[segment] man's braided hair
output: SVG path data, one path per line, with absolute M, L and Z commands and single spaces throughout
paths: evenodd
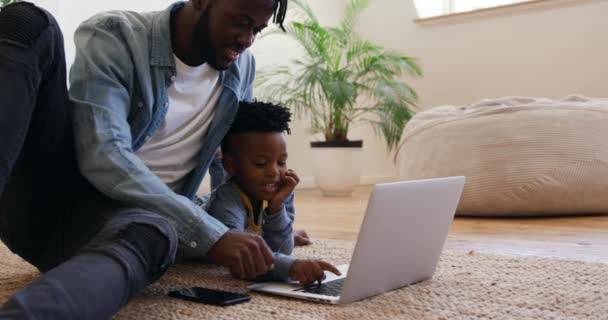
M 283 24 L 284 21 L 286 16 L 288 0 L 277 0 L 275 4 L 275 6 L 273 18 L 273 23 L 278 24 L 283 31 L 285 31 Z

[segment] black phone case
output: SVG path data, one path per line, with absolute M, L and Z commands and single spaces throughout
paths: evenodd
M 194 302 L 220 306 L 227 306 L 250 301 L 251 297 L 245 294 L 230 292 L 221 290 L 196 287 L 191 288 L 186 288 L 170 291 L 168 296 Z M 205 296 L 197 296 L 192 294 L 195 289 L 205 292 Z

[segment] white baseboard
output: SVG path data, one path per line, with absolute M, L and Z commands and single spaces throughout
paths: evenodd
M 399 177 L 397 173 L 393 173 L 395 174 L 385 174 L 367 175 L 362 177 L 361 180 L 361 185 L 371 185 L 381 183 L 386 183 L 399 181 Z
M 360 181 L 360 185 L 371 185 L 380 183 L 394 182 L 400 180 L 397 174 L 393 175 L 389 174 L 375 174 L 373 175 L 365 175 L 361 177 Z M 310 176 L 306 176 L 304 177 L 300 177 L 300 182 L 296 188 L 301 190 L 308 189 L 313 189 L 317 188 L 317 187 L 314 181 L 314 177 Z M 209 193 L 209 187 L 208 183 L 203 183 L 200 187 L 198 193 L 200 195 Z
M 397 174 L 393 175 L 389 174 L 376 174 L 374 175 L 365 175 L 361 177 L 360 181 L 360 185 L 371 185 L 379 183 L 394 182 L 400 180 Z M 317 188 L 317 187 L 312 176 L 306 176 L 300 178 L 300 182 L 298 185 L 297 189 L 313 189 Z
M 297 186 L 297 189 L 312 189 L 316 188 L 316 185 L 312 176 L 307 176 L 305 177 L 300 177 L 300 182 Z

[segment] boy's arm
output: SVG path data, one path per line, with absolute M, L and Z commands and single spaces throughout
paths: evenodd
M 75 34 L 76 58 L 71 71 L 70 97 L 73 103 L 73 120 L 76 142 L 76 149 L 81 172 L 96 188 L 113 199 L 120 200 L 157 213 L 165 217 L 175 226 L 181 241 L 204 256 L 228 230 L 223 224 L 211 217 L 189 199 L 175 193 L 150 171 L 132 149 L 132 138 L 128 118 L 133 97 L 133 69 L 129 50 L 114 26 L 120 21 L 109 20 L 104 23 L 89 22 L 82 25 Z
M 294 202 L 295 193 L 291 193 L 291 194 L 284 203 L 283 208 L 278 212 L 274 213 L 264 212 L 263 237 L 266 242 L 273 252 L 277 252 L 289 255 L 293 252 L 294 245 L 293 228 L 293 224 L 295 216 L 295 208 L 293 204 Z
M 273 256 L 275 262 L 275 266 L 273 270 L 265 274 L 259 276 L 252 280 L 259 282 L 276 281 L 286 281 L 291 279 L 290 277 L 291 269 L 297 259 L 291 256 L 280 253 L 274 253 Z
M 291 268 L 293 264 L 297 259 L 289 255 L 284 254 L 282 253 L 276 252 L 273 254 L 275 263 L 275 268 L 269 273 L 269 277 L 273 280 L 278 280 L 283 281 L 288 280 Z

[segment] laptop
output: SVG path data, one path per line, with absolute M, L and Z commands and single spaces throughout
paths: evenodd
M 380 184 L 375 185 L 369 199 L 367 208 L 351 260 L 349 264 L 337 266 L 343 275 L 338 276 L 326 271 L 326 280 L 322 283 L 302 287 L 296 282 L 265 282 L 251 285 L 247 287 L 254 291 L 331 304 L 346 304 L 429 279 L 434 274 L 465 184 L 465 176 L 451 177 Z

